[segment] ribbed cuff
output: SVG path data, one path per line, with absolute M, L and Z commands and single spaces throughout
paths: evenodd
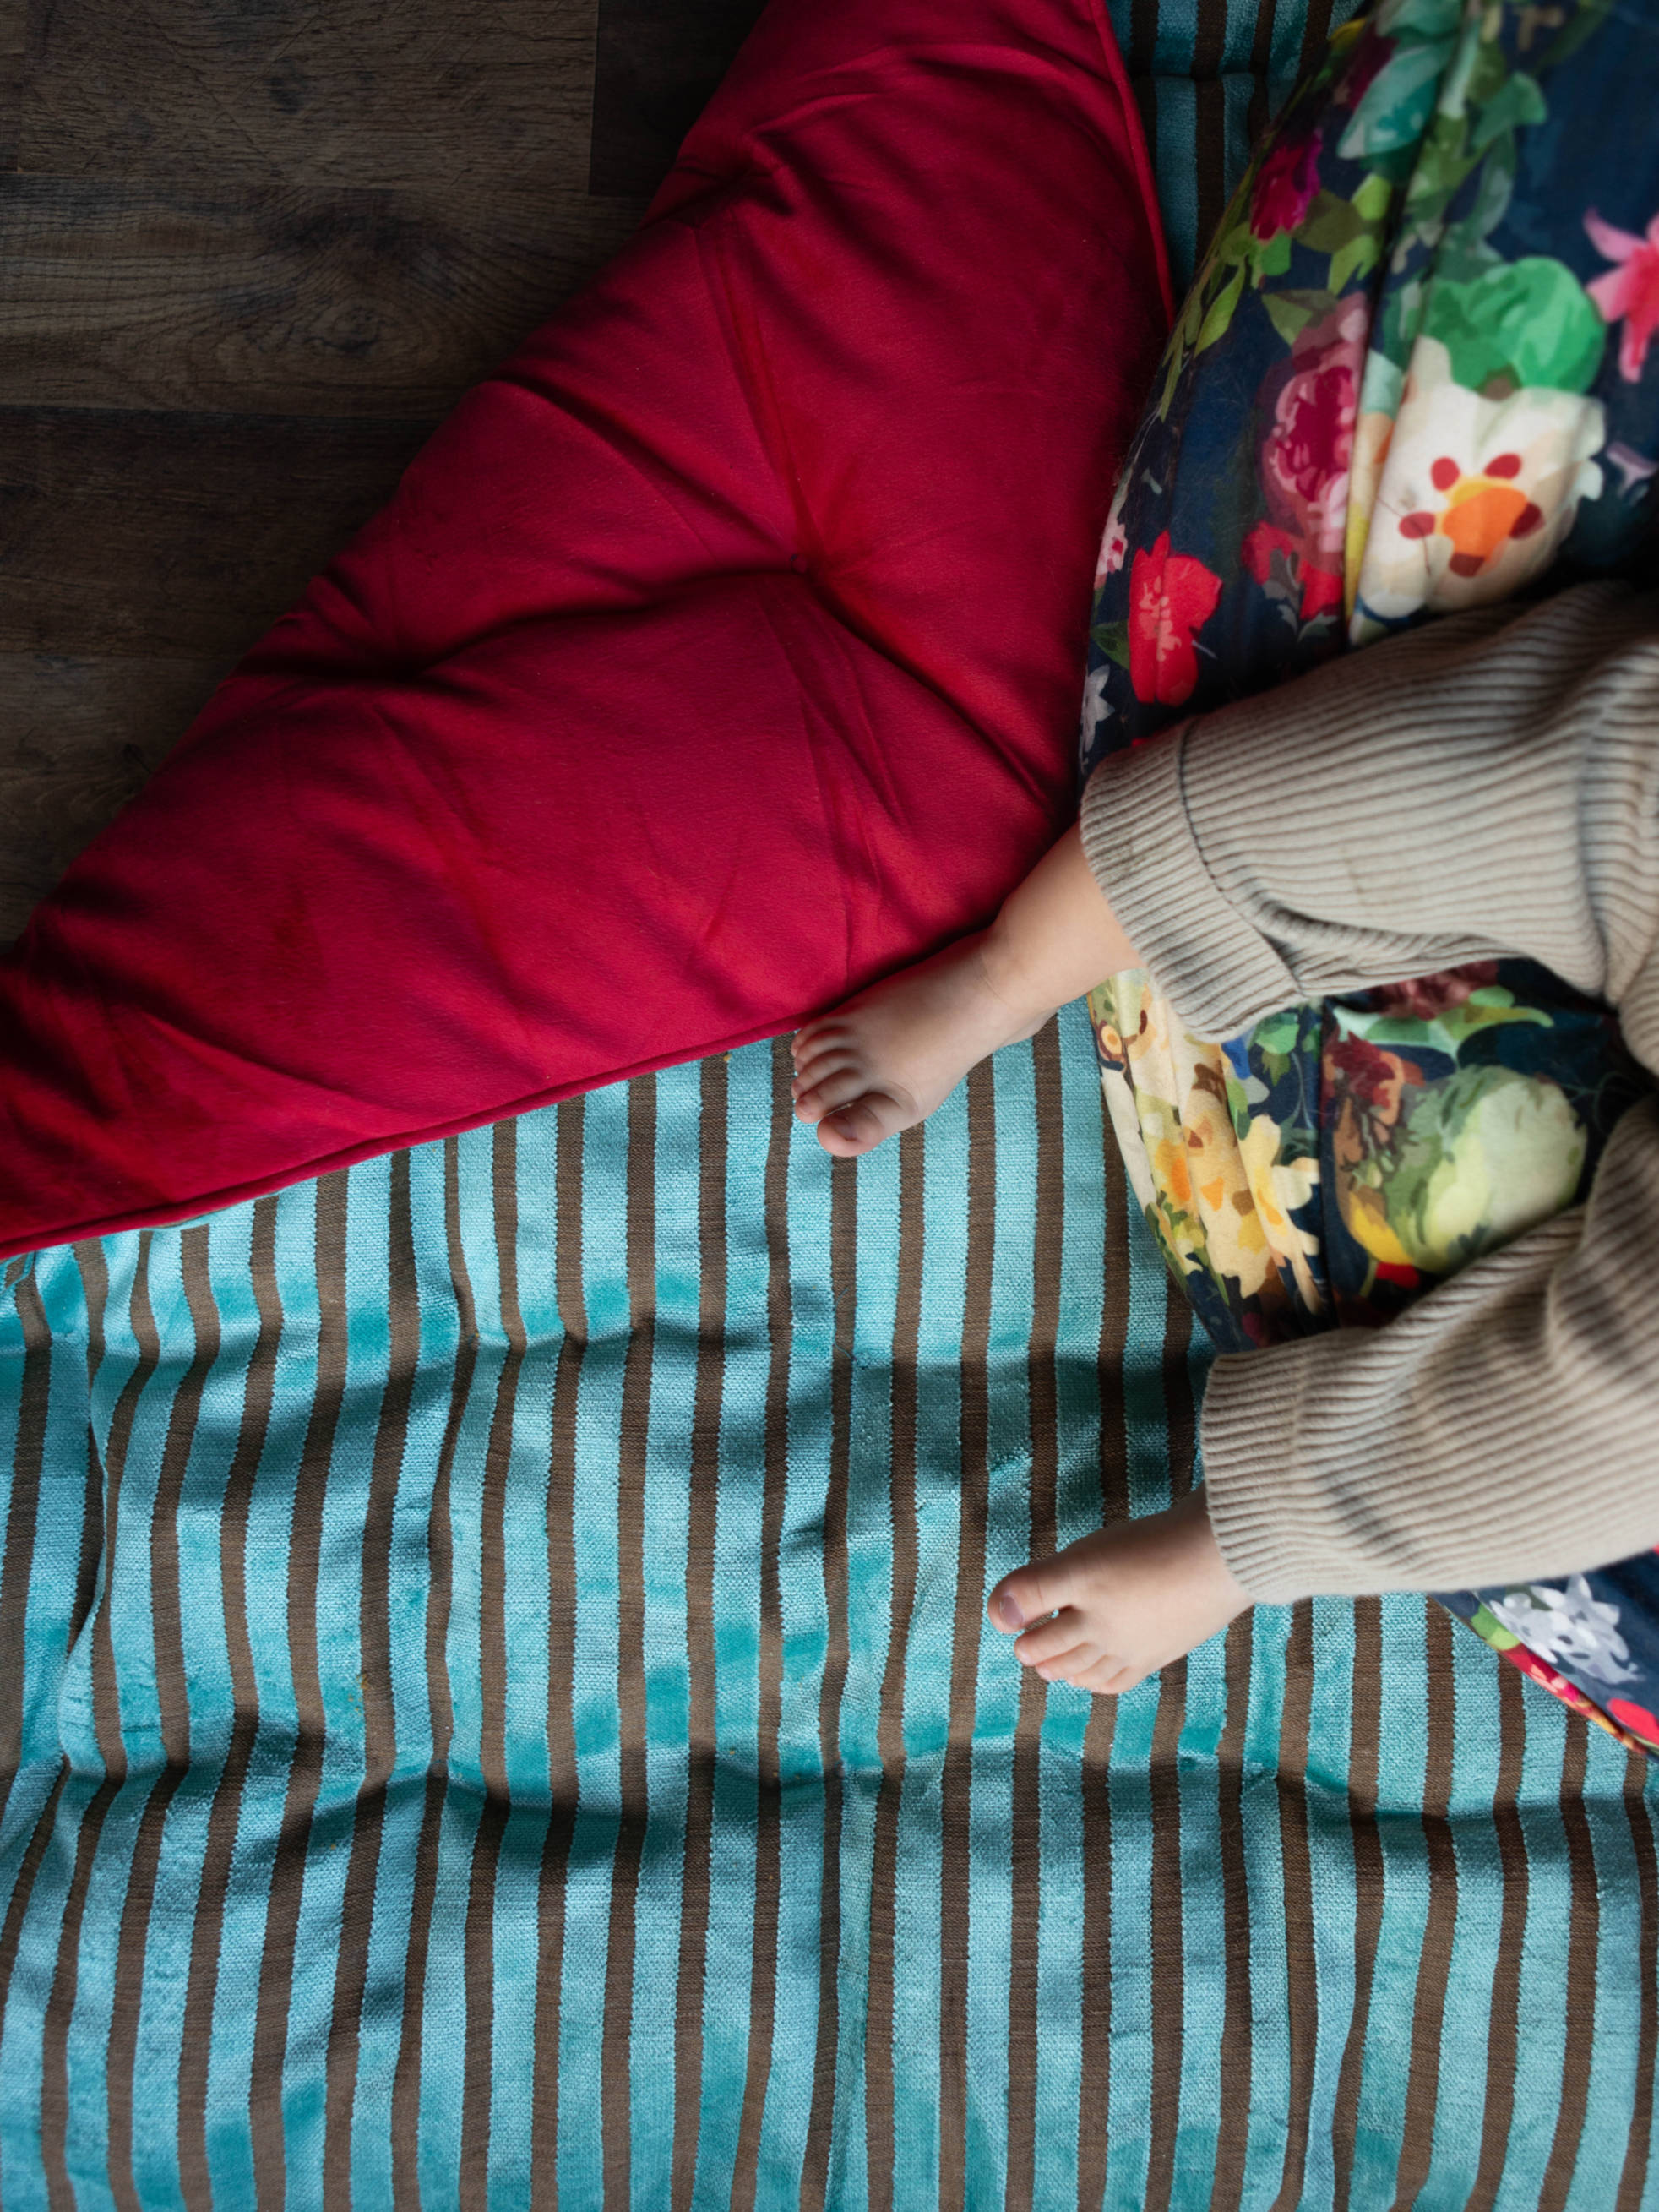
M 1091 871 L 1146 968 L 1190 1028 L 1199 1034 L 1223 1037 L 1301 996 L 1291 970 L 1270 943 L 1218 890 L 1194 835 L 1183 792 L 1183 759 L 1189 724 L 1107 759 L 1090 776 L 1080 806 L 1081 842 Z

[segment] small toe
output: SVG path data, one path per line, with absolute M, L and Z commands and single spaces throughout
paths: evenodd
M 867 1074 L 854 1064 L 830 1072 L 799 1092 L 793 1102 L 797 1118 L 815 1121 L 862 1098 L 866 1095 Z
M 1077 1643 L 1055 1656 L 1039 1663 L 1034 1670 L 1047 1680 L 1065 1681 L 1074 1686 L 1080 1684 L 1082 1679 L 1100 1659 L 1099 1646 L 1090 1643 Z
M 1083 1642 L 1083 1625 L 1075 1613 L 1068 1609 L 1038 1623 L 1021 1634 L 1014 1646 L 1015 1654 L 1024 1665 L 1047 1661 Z
M 824 1149 L 837 1157 L 856 1157 L 874 1148 L 893 1132 L 877 1106 L 866 1097 L 825 1115 L 817 1125 L 817 1136 Z

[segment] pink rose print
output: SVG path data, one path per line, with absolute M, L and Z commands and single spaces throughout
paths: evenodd
M 1360 292 L 1343 299 L 1321 322 L 1309 325 L 1294 341 L 1290 360 L 1274 371 L 1263 388 L 1262 402 L 1272 416 L 1261 459 L 1261 483 L 1274 520 L 1297 542 L 1305 562 L 1340 576 L 1354 428 L 1370 313 L 1368 297 Z
M 1645 238 L 1617 229 L 1591 210 L 1584 217 L 1585 228 L 1598 252 L 1619 265 L 1585 287 L 1607 324 L 1624 323 L 1620 351 L 1620 371 L 1626 380 L 1634 382 L 1641 378 L 1650 343 L 1659 328 L 1659 213 L 1649 222 Z
M 1284 231 L 1292 230 L 1302 222 L 1319 189 L 1317 161 L 1321 142 L 1318 131 L 1304 138 L 1288 138 L 1274 146 L 1267 155 L 1258 173 L 1252 198 L 1249 226 L 1255 237 L 1266 240 Z
M 1498 963 L 1489 960 L 1466 963 L 1459 967 L 1395 984 L 1374 988 L 1365 994 L 1370 1009 L 1394 1016 L 1428 1020 L 1450 1007 L 1466 1003 L 1475 988 L 1490 986 L 1497 981 Z
M 1131 684 L 1138 700 L 1171 706 L 1182 704 L 1196 687 L 1198 667 L 1194 638 L 1214 611 L 1222 591 L 1222 580 L 1195 557 L 1171 553 L 1169 532 L 1163 532 L 1151 549 L 1136 550 L 1131 572 L 1131 609 L 1128 625 Z

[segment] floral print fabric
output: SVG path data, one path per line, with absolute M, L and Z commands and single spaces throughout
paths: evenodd
M 1079 761 L 1085 781 L 1105 753 L 1437 614 L 1548 590 L 1631 564 L 1659 506 L 1659 12 L 1653 0 L 1389 0 L 1336 34 L 1247 171 L 1186 301 L 1115 495 L 1101 546 Z M 1330 1325 L 1376 1326 L 1440 1279 L 1583 1195 L 1612 1126 L 1645 1085 L 1608 1012 L 1528 963 L 1486 961 L 1337 1002 L 1285 1008 L 1231 1040 L 1194 1038 L 1140 972 L 1114 977 L 1090 995 L 1107 1103 L 1138 1199 L 1171 1267 L 1219 1346 L 1243 1350 Z M 1659 1747 L 1659 1561 L 1551 1584 L 1444 1601 L 1547 1686 L 1632 1743 Z M 1409 809 L 1374 834 L 1409 837 Z

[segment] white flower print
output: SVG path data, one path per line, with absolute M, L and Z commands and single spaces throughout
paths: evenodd
M 1618 1632 L 1619 1608 L 1593 1597 L 1583 1575 L 1571 1577 L 1564 1589 L 1537 1583 L 1512 1587 L 1501 1600 L 1486 1600 L 1487 1610 L 1529 1650 L 1550 1666 L 1571 1666 L 1600 1683 L 1616 1684 L 1636 1680 L 1639 1669 L 1626 1664 L 1629 1648 Z

